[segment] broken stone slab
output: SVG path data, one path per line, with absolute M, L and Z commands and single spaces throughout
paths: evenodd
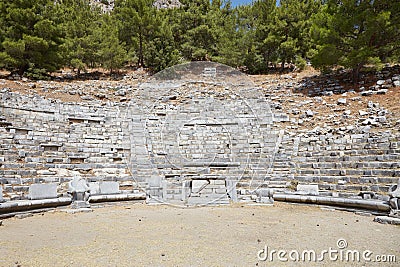
M 399 178 L 397 185 L 394 185 L 389 188 L 389 195 L 392 197 L 396 198 L 400 198 L 400 180 Z
M 126 91 L 125 89 L 120 89 L 114 93 L 116 96 L 125 96 L 127 92 Z
M 274 190 L 269 188 L 260 188 L 255 191 L 255 192 L 257 196 L 256 202 L 258 203 L 273 204 L 274 202 L 273 196 Z
M 378 216 L 374 218 L 374 222 L 382 223 L 383 224 L 387 224 L 400 225 L 400 218 L 398 218 L 387 216 Z
M 29 199 L 34 200 L 46 199 L 57 198 L 57 183 L 49 183 L 47 184 L 34 184 L 30 185 L 29 190 Z
M 385 94 L 388 92 L 388 89 L 381 89 L 377 91 L 377 94 L 382 94 L 380 95 Z
M 377 125 L 378 123 L 377 124 L 376 120 L 368 118 L 369 119 L 367 119 L 363 121 L 362 122 L 363 125 Z
M 385 80 L 379 80 L 375 83 L 378 85 L 382 85 L 385 84 Z
M 347 103 L 347 99 L 345 98 L 340 98 L 337 100 L 337 104 L 342 105 L 346 105 Z
M 361 96 L 369 96 L 375 94 L 376 92 L 368 90 L 369 91 L 364 91 L 360 92 Z
M 319 190 L 318 185 L 314 185 L 306 184 L 307 185 L 302 184 L 298 184 L 296 190 L 297 191 L 296 193 L 308 195 L 312 195 L 315 196 L 319 195 Z
M 72 202 L 71 207 L 73 209 L 79 209 L 90 208 L 90 205 L 88 201 L 86 201 L 76 200 Z
M 306 116 L 309 117 L 313 117 L 314 116 L 314 112 L 310 110 L 307 110 L 306 112 Z

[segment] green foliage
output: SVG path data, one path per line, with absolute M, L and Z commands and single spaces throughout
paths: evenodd
M 307 66 L 307 61 L 303 58 L 300 56 L 296 56 L 295 61 L 296 62 L 294 62 L 298 70 L 300 71 L 304 70 Z
M 119 41 L 118 36 L 118 32 L 117 23 L 112 17 L 108 15 L 104 15 L 102 18 L 101 25 L 94 33 L 97 39 L 97 42 L 100 44 L 98 48 L 97 55 L 102 66 L 110 71 L 111 75 L 113 71 L 122 67 L 126 61 L 127 53 L 124 48 L 124 44 Z
M 63 67 L 72 67 L 78 74 L 88 68 L 103 67 L 112 73 L 123 66 L 144 67 L 156 72 L 179 63 L 188 61 L 209 60 L 220 62 L 251 73 L 265 73 L 271 71 L 284 70 L 285 63 L 294 63 L 299 70 L 305 68 L 308 60 L 323 71 L 329 71 L 332 67 L 341 66 L 355 70 L 355 74 L 365 65 L 379 67 L 386 62 L 400 62 L 400 2 L 389 0 L 372 1 L 368 0 L 281 0 L 278 7 L 275 0 L 258 0 L 249 5 L 243 5 L 233 9 L 230 0 L 181 0 L 182 7 L 173 9 L 156 9 L 153 5 L 153 0 L 116 0 L 114 10 L 109 14 L 103 13 L 97 5 L 93 5 L 91 0 L 11 0 L 0 2 L 0 67 L 36 79 L 48 77 L 47 73 Z M 111 1 L 100 1 L 108 5 Z
M 352 69 L 355 81 L 357 80 L 359 72 L 364 65 L 371 64 L 379 68 L 382 63 L 388 61 L 393 55 L 398 54 L 400 47 L 399 37 L 400 37 L 399 19 L 400 3 L 397 1 L 384 0 L 378 1 L 371 1 L 361 0 L 357 1 L 347 0 L 340 1 L 334 0 L 328 0 L 319 13 L 313 17 L 314 24 L 311 31 L 313 39 L 317 45 L 317 52 L 313 59 L 313 65 L 322 69 L 330 68 L 337 65 Z
M 33 71 L 36 67 L 41 72 L 55 71 L 61 66 L 62 60 L 59 50 L 62 40 L 59 25 L 54 22 L 51 15 L 52 9 L 51 1 L 43 0 L 21 1 L 9 1 L 1 2 L 0 6 L 1 18 L 0 32 L 2 33 L 0 51 L 0 67 L 22 74 L 29 69 Z
M 145 65 L 144 54 L 147 47 L 156 33 L 159 25 L 159 21 L 156 15 L 156 10 L 153 6 L 153 0 L 120 0 L 115 2 L 115 8 L 114 12 L 116 17 L 120 22 L 119 34 L 120 40 L 124 42 L 127 46 L 127 50 L 132 49 L 138 60 L 137 64 L 144 67 Z
M 94 67 L 99 64 L 99 60 L 97 52 L 100 48 L 100 43 L 96 34 L 98 33 L 101 22 L 101 14 L 100 10 L 91 6 L 89 0 L 62 0 L 57 2 L 54 14 L 55 19 L 61 27 L 64 38 L 65 38 L 61 48 L 64 62 L 68 67 L 71 67 L 76 70 L 78 74 L 82 71 L 89 67 Z
M 147 65 L 153 72 L 157 72 L 177 64 L 182 63 L 182 57 L 180 51 L 176 48 L 170 24 L 167 15 L 169 11 L 167 10 L 163 13 L 159 13 L 159 18 L 160 24 L 154 36 L 149 43 L 145 52 L 144 53 L 144 59 Z

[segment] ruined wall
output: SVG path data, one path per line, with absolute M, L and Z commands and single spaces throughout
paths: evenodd
M 321 194 L 339 196 L 357 196 L 361 190 L 378 193 L 382 199 L 390 184 L 395 184 L 400 175 L 399 132 L 370 132 L 354 127 L 338 132 L 328 132 L 316 129 L 306 132 L 286 129 L 284 125 L 289 119 L 288 114 L 271 111 L 268 99 L 255 87 L 205 79 L 204 81 L 171 83 L 157 81 L 148 83 L 138 88 L 137 97 L 129 103 L 90 101 L 79 103 L 66 103 L 37 96 L 22 95 L 3 89 L 0 98 L 0 181 L 5 199 L 23 199 L 27 197 L 29 184 L 59 182 L 59 194 L 65 193 L 65 184 L 76 174 L 84 176 L 90 181 L 118 181 L 124 189 L 140 188 L 149 194 L 170 201 L 180 201 L 187 196 L 186 183 L 200 178 L 212 180 L 207 192 L 214 195 L 227 190 L 217 181 L 223 179 L 228 189 L 236 185 L 239 200 L 249 200 L 254 188 L 267 185 L 279 191 L 293 190 L 297 183 L 317 183 Z
M 74 104 L 45 99 L 39 96 L 29 96 L 6 92 L 1 94 L 0 115 L 0 181 L 3 185 L 4 191 L 12 198 L 25 198 L 30 183 L 57 182 L 62 183 L 69 180 L 76 174 L 84 175 L 91 180 L 106 180 L 129 181 L 131 177 L 123 161 L 125 152 L 130 150 L 129 138 L 124 138 L 123 127 L 123 120 L 119 118 L 119 112 L 118 107 L 111 104 L 103 106 L 98 104 L 90 103 Z

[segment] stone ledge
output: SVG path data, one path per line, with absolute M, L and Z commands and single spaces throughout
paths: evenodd
M 122 194 L 118 194 L 100 195 L 90 196 L 89 201 L 90 203 L 109 202 L 122 201 L 141 200 L 146 200 L 146 195 L 143 191 L 143 193 L 134 193 Z
M 296 195 L 284 194 L 274 194 L 274 200 L 279 201 L 291 202 L 312 204 L 325 205 L 345 207 L 358 208 L 370 210 L 381 211 L 387 212 L 390 211 L 390 207 L 388 203 L 384 201 L 367 200 L 359 199 L 341 198 L 335 197 L 313 196 Z
M 35 209 L 39 209 L 52 207 L 63 206 L 71 204 L 72 201 L 71 198 L 65 197 L 61 198 L 49 199 L 31 200 L 27 200 L 13 201 L 2 203 L 0 203 L 0 214 L 4 214 L 14 212 L 22 211 L 26 211 Z

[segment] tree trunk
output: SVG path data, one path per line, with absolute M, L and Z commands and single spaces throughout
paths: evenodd
M 144 67 L 144 63 L 143 50 L 143 37 L 141 32 L 139 34 L 139 65 L 140 67 Z M 141 31 L 141 30 L 140 28 L 139 31 Z
M 352 73 L 353 79 L 352 79 L 354 84 L 355 84 L 359 81 L 359 77 L 360 71 L 363 65 L 364 64 L 360 63 L 354 68 L 353 67 Z

